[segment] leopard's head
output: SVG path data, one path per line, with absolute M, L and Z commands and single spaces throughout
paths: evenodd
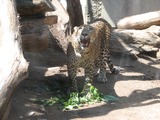
M 89 46 L 92 41 L 91 42 L 91 37 L 94 36 L 94 28 L 90 25 L 83 25 L 79 27 L 75 27 L 74 29 L 75 35 L 78 37 L 76 37 L 78 41 L 79 45 L 82 50 L 89 47 Z

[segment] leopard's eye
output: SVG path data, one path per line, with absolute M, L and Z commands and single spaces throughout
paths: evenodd
M 82 29 L 82 26 L 80 26 L 79 29 Z
M 89 27 L 88 30 L 91 31 L 94 29 L 91 27 Z

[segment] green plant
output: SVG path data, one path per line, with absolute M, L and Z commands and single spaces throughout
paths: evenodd
M 59 103 L 63 105 L 65 110 L 70 110 L 75 109 L 81 107 L 85 104 L 91 104 L 103 101 L 106 102 L 111 101 L 115 101 L 119 100 L 115 97 L 111 95 L 104 95 L 99 92 L 98 89 L 91 85 L 87 85 L 89 86 L 89 89 L 85 95 L 83 92 L 81 93 L 74 92 L 72 93 L 68 96 L 60 95 L 57 97 L 53 97 L 49 99 L 41 100 L 41 103 L 46 106 L 52 106 L 57 103 Z
M 75 108 L 79 108 L 80 104 L 79 94 L 80 93 L 74 92 L 70 94 L 70 96 L 68 100 L 64 102 L 64 109 L 70 110 Z
M 59 103 L 60 99 L 57 97 L 52 97 L 49 99 L 40 100 L 40 102 L 43 104 L 41 105 L 48 106 L 52 106 L 57 103 Z

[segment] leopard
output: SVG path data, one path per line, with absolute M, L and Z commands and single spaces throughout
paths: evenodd
M 89 24 L 84 24 L 78 27 L 74 27 L 74 31 L 67 39 L 68 43 L 67 52 L 68 62 L 67 66 L 68 70 L 68 75 L 70 82 L 70 91 L 75 92 L 79 91 L 78 90 L 77 81 L 77 69 L 80 68 L 84 68 L 85 83 L 84 84 L 82 91 L 88 91 L 89 87 L 92 83 L 92 81 L 97 73 L 97 71 L 99 71 L 98 78 L 97 76 L 97 81 L 103 83 L 107 82 L 107 78 L 106 75 L 108 66 L 110 70 L 113 73 L 118 74 L 120 71 L 119 67 L 114 66 L 110 58 L 109 43 L 111 35 L 112 29 L 111 25 L 104 19 L 102 18 L 98 18 L 91 23 Z

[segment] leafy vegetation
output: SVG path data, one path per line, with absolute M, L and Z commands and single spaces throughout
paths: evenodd
M 70 110 L 75 109 L 81 107 L 85 104 L 92 104 L 103 101 L 106 102 L 111 101 L 115 101 L 119 100 L 115 97 L 111 95 L 104 95 L 99 92 L 94 86 L 90 85 L 89 86 L 89 92 L 88 90 L 87 94 L 74 92 L 72 93 L 68 96 L 66 96 L 62 94 L 55 97 L 51 97 L 50 99 L 41 100 L 41 103 L 45 106 L 52 106 L 57 103 L 61 104 L 63 105 L 65 110 Z

